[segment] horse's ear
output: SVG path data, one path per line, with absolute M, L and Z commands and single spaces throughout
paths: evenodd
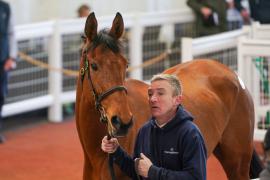
M 88 40 L 92 41 L 93 39 L 97 34 L 97 26 L 98 26 L 96 18 L 94 12 L 92 12 L 87 18 L 84 31 L 85 31 L 85 34 L 88 39 Z
M 116 39 L 118 39 L 122 36 L 124 29 L 124 24 L 123 19 L 120 13 L 118 12 L 115 17 L 113 21 L 112 27 L 109 34 L 111 34 L 109 35 Z

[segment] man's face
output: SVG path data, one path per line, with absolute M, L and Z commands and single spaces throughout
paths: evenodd
M 176 111 L 177 106 L 180 104 L 181 96 L 173 96 L 173 89 L 171 85 L 165 80 L 158 80 L 153 82 L 152 82 L 148 90 L 148 95 L 150 108 L 153 116 L 158 120 L 159 120 L 163 121 L 159 123 L 164 123 L 174 116 Z
M 79 17 L 89 17 L 87 16 L 91 13 L 90 12 L 89 10 L 82 10 L 79 15 Z

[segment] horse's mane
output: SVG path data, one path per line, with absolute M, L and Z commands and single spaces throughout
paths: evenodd
M 106 48 L 108 48 L 114 52 L 115 53 L 119 53 L 122 49 L 122 44 L 120 40 L 116 40 L 116 39 L 109 35 L 109 31 L 106 29 L 102 29 L 93 39 L 93 40 L 89 46 L 89 48 L 88 49 L 92 51 L 100 45 L 102 45 Z

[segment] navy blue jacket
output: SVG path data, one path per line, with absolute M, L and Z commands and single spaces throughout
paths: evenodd
M 135 145 L 133 158 L 130 157 L 120 146 L 113 155 L 115 163 L 119 165 L 120 169 L 126 173 L 130 177 L 134 180 L 137 180 L 134 163 L 134 159 L 139 157 L 140 153 L 144 153 L 153 163 L 149 170 L 147 179 L 152 180 L 200 180 L 206 180 L 206 164 L 207 154 L 203 138 L 197 126 L 192 122 L 193 118 L 182 106 L 179 106 L 176 116 L 164 126 L 160 129 L 156 124 L 154 118 L 150 119 L 139 131 L 137 137 Z
M 10 8 L 8 4 L 2 1 L 0 1 L 0 65 L 3 65 L 5 60 L 8 59 L 9 55 L 9 51 L 8 30 L 8 25 L 10 14 Z
M 8 4 L 0 0 L 0 130 L 1 128 L 1 115 L 2 107 L 4 103 L 4 99 L 6 94 L 7 88 L 7 73 L 4 69 L 4 65 L 9 56 L 9 50 L 8 31 L 8 24 L 10 16 L 10 8 Z

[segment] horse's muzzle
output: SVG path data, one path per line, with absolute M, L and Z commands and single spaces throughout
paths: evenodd
M 114 127 L 116 131 L 115 130 L 114 136 L 117 137 L 125 136 L 128 132 L 129 128 L 132 127 L 133 123 L 133 115 L 130 120 L 127 124 L 122 123 L 121 119 L 117 116 L 113 116 L 111 119 L 111 122 Z

